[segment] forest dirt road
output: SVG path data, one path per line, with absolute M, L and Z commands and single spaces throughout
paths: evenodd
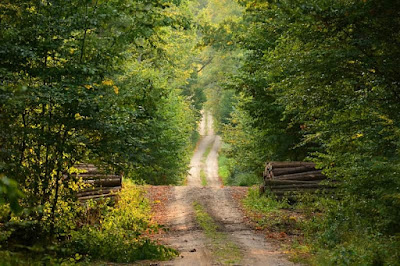
M 229 187 L 223 187 L 218 174 L 218 152 L 221 142 L 221 138 L 213 133 L 212 116 L 208 113 L 204 113 L 200 126 L 201 139 L 191 161 L 190 169 L 186 186 L 178 186 L 171 188 L 169 198 L 166 207 L 166 213 L 161 214 L 165 219 L 165 224 L 170 230 L 160 236 L 161 242 L 176 249 L 180 252 L 180 256 L 173 260 L 154 263 L 150 265 L 264 265 L 295 265 L 286 259 L 278 249 L 266 241 L 264 236 L 253 231 L 245 222 L 245 218 L 236 201 L 233 197 L 235 193 L 245 193 L 247 188 Z M 200 179 L 206 175 L 206 182 Z

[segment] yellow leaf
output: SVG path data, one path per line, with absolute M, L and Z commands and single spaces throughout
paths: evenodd
M 353 137 L 352 135 L 352 139 L 356 139 L 360 138 L 364 136 L 364 134 L 360 133 L 355 134 Z
M 83 117 L 78 113 L 75 114 L 75 119 L 78 120 L 83 120 Z
M 104 81 L 103 79 L 102 84 L 108 86 L 112 86 L 114 84 L 112 80 L 108 79 L 105 80 Z
M 119 88 L 118 87 L 114 85 L 113 87 L 115 94 L 119 94 Z
M 87 84 L 83 86 L 86 88 L 89 89 L 93 88 L 92 87 L 92 86 L 88 84 Z

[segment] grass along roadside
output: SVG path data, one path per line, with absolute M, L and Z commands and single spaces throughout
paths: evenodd
M 255 225 L 257 230 L 263 230 L 267 238 L 278 242 L 285 253 L 287 253 L 292 261 L 307 265 L 399 265 L 400 253 L 398 247 L 400 243 L 400 238 L 392 238 L 381 235 L 374 235 L 367 231 L 358 231 L 354 230 L 338 231 L 337 222 L 346 222 L 350 219 L 355 219 L 349 215 L 345 217 L 333 216 L 330 212 L 335 200 L 330 197 L 306 194 L 299 196 L 297 202 L 291 205 L 276 200 L 273 195 L 265 195 L 260 197 L 257 188 L 252 188 L 242 202 L 247 216 Z
M 209 215 L 201 204 L 195 201 L 193 204 L 195 211 L 196 221 L 204 231 L 206 237 L 210 240 L 211 250 L 217 262 L 224 265 L 231 265 L 238 264 L 242 257 L 239 247 L 234 243 L 228 239 L 228 234 L 218 231 L 218 226 L 210 215 Z
M 218 159 L 218 174 L 220 177 L 222 181 L 223 185 L 228 185 L 228 179 L 230 176 L 231 175 L 229 169 L 228 163 L 228 159 L 225 155 L 220 153 Z
M 312 253 L 311 246 L 305 240 L 305 232 L 307 225 L 311 219 L 311 212 L 307 215 L 301 207 L 290 205 L 284 201 L 277 201 L 273 195 L 264 195 L 260 196 L 258 186 L 250 188 L 247 196 L 242 200 L 242 204 L 250 220 L 254 225 L 257 230 L 263 230 L 267 239 L 273 240 L 278 242 L 285 253 L 289 255 L 290 260 L 297 263 L 301 263 L 307 265 L 312 264 Z
M 73 217 L 69 221 L 74 227 L 52 242 L 46 243 L 38 242 L 32 245 L 27 242 L 20 244 L 11 235 L 8 240 L 3 233 L 0 245 L 0 265 L 72 265 L 76 264 L 89 265 L 105 265 L 111 263 L 130 263 L 140 260 L 167 260 L 179 255 L 176 250 L 159 244 L 151 239 L 151 235 L 158 232 L 160 226 L 152 220 L 150 201 L 146 197 L 146 191 L 144 187 L 136 184 L 129 180 L 124 180 L 122 191 L 118 192 L 118 200 L 114 203 L 108 198 L 96 201 L 90 200 L 73 208 L 67 205 L 63 206 Z M 25 231 L 30 229 L 31 224 L 22 222 L 13 216 L 13 225 L 16 229 L 10 228 L 10 230 L 20 230 L 16 233 L 23 234 L 29 240 L 30 235 Z M 17 243 L 12 245 L 9 243 Z

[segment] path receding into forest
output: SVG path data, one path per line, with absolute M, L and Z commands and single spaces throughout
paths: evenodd
M 245 218 L 239 206 L 238 202 L 234 199 L 235 193 L 245 193 L 247 188 L 229 187 L 223 187 L 218 174 L 218 153 L 221 142 L 220 137 L 214 134 L 211 114 L 206 111 L 200 124 L 201 139 L 191 161 L 190 170 L 187 180 L 187 185 L 173 187 L 170 193 L 166 208 L 167 212 L 159 215 L 166 216 L 165 224 L 170 230 L 159 237 L 161 242 L 176 249 L 181 253 L 179 257 L 170 261 L 158 262 L 151 265 L 183 265 L 187 266 L 198 265 L 292 265 L 275 246 L 267 242 L 264 236 L 253 231 L 245 222 Z M 204 180 L 204 174 L 207 181 L 202 180 L 202 174 Z

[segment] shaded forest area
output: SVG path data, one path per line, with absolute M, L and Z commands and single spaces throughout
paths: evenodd
M 216 120 L 214 125 L 224 140 L 219 159 L 220 174 L 225 184 L 246 186 L 261 184 L 265 161 L 314 161 L 328 178 L 339 182 L 335 194 L 303 199 L 298 205 L 309 212 L 308 219 L 298 225 L 304 236 L 301 244 L 313 258 L 308 263 L 319 265 L 400 265 L 400 70 L 400 2 L 393 0 L 219 0 L 144 0 L 83 0 L 62 1 L 54 0 L 8 0 L 0 2 L 0 162 L 1 226 L 0 241 L 2 258 L 10 263 L 26 263 L 23 253 L 30 253 L 29 264 L 38 261 L 53 264 L 86 262 L 100 259 L 117 262 L 128 262 L 147 258 L 167 259 L 176 255 L 175 251 L 152 242 L 147 236 L 159 228 L 151 221 L 150 206 L 143 189 L 128 180 L 150 184 L 183 184 L 191 154 L 198 139 L 197 126 L 202 108 L 210 109 Z M 77 163 L 94 163 L 106 172 L 124 174 L 124 185 L 118 205 L 108 200 L 83 206 L 77 200 L 76 193 L 86 185 L 75 175 Z M 269 195 L 260 197 L 251 191 L 244 204 L 271 213 L 281 209 L 296 208 Z
M 318 258 L 312 264 L 323 265 L 398 265 L 400 260 L 399 246 L 400 242 L 400 134 L 400 73 L 397 65 L 400 59 L 400 2 L 388 0 L 381 1 L 365 0 L 343 1 L 315 0 L 311 1 L 288 0 L 284 1 L 239 1 L 245 9 L 241 22 L 233 26 L 229 34 L 220 35 L 222 28 L 215 32 L 212 45 L 218 49 L 224 45 L 227 35 L 234 48 L 244 54 L 228 79 L 223 81 L 223 88 L 215 109 L 225 144 L 220 159 L 220 173 L 229 184 L 247 185 L 260 183 L 265 161 L 314 161 L 329 179 L 337 181 L 339 185 L 334 196 L 326 195 L 313 200 L 305 200 L 298 205 L 308 203 L 312 213 L 308 222 L 300 222 L 300 227 L 308 241 L 307 249 Z M 280 223 L 290 223 L 288 217 Z
M 192 11 L 197 9 L 189 2 L 156 0 L 142 1 L 123 0 L 119 1 L 71 1 L 1 1 L 0 6 L 0 74 L 1 78 L 0 101 L 0 150 L 1 196 L 3 200 L 1 207 L 1 248 L 15 253 L 5 252 L 3 258 L 9 258 L 12 264 L 27 264 L 17 260 L 19 252 L 27 252 L 50 263 L 61 263 L 65 260 L 80 261 L 88 258 L 125 262 L 141 259 L 171 257 L 175 253 L 150 241 L 145 235 L 158 229 L 151 221 L 149 203 L 143 196 L 135 197 L 135 193 L 142 195 L 141 189 L 129 184 L 129 180 L 151 184 L 181 184 L 185 178 L 190 157 L 198 138 L 197 125 L 205 98 L 201 90 L 190 85 L 188 80 L 195 82 L 199 65 L 196 45 L 202 30 Z M 82 206 L 77 199 L 77 193 L 87 186 L 76 173 L 81 162 L 95 164 L 107 174 L 123 174 L 125 180 L 117 207 L 109 199 Z M 124 194 L 133 193 L 132 199 L 124 201 Z

